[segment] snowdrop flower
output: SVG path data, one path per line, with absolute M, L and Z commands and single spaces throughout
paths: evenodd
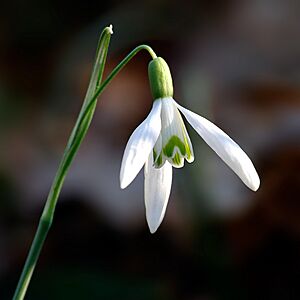
M 151 89 L 154 100 L 152 109 L 147 117 L 135 130 L 130 137 L 126 146 L 123 156 L 120 174 L 120 185 L 122 189 L 126 188 L 134 179 L 144 165 L 144 193 L 146 212 L 146 217 L 151 234 L 155 232 L 161 223 L 164 217 L 171 189 L 172 179 L 172 167 L 179 168 L 183 167 L 185 158 L 190 164 L 194 159 L 193 148 L 182 118 L 180 113 L 182 113 L 186 119 L 196 131 L 204 140 L 217 154 L 240 178 L 246 186 L 255 191 L 259 188 L 260 180 L 256 171 L 250 159 L 245 153 L 232 139 L 213 123 L 191 111 L 179 105 L 173 98 L 173 87 L 171 74 L 168 65 L 162 58 L 159 57 L 152 60 L 149 64 L 148 72 Z

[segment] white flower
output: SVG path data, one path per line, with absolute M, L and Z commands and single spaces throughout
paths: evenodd
M 155 232 L 161 223 L 164 217 L 171 189 L 172 179 L 172 167 L 180 168 L 183 167 L 185 158 L 188 162 L 193 162 L 194 158 L 192 146 L 182 118 L 180 112 L 184 115 L 186 119 L 201 137 L 240 178 L 249 188 L 255 191 L 259 188 L 260 182 L 258 175 L 250 159 L 240 147 L 226 134 L 219 128 L 211 122 L 176 103 L 172 97 L 167 95 L 173 93 L 173 87 L 164 85 L 166 78 L 170 81 L 171 76 L 169 73 L 169 80 L 164 73 L 160 80 L 154 79 L 160 86 L 157 90 L 151 86 L 154 97 L 161 94 L 168 94 L 154 100 L 152 109 L 148 116 L 135 130 L 129 139 L 124 152 L 121 166 L 120 177 L 120 185 L 122 189 L 126 188 L 134 179 L 145 164 L 144 172 L 145 182 L 144 193 L 146 212 L 146 217 L 151 234 Z M 166 72 L 166 69 L 161 72 L 161 60 L 159 63 L 160 73 Z M 163 61 L 163 68 L 166 68 L 167 64 Z M 149 74 L 151 85 L 153 81 Z
M 194 161 L 192 146 L 187 132 L 181 116 L 178 110 L 180 110 L 194 129 L 204 140 L 220 157 L 240 178 L 248 187 L 254 191 L 258 189 L 260 181 L 256 171 L 250 159 L 245 153 L 231 138 L 215 125 L 206 119 L 192 112 L 176 103 L 171 97 L 155 100 L 151 111 L 147 118 L 137 127 L 131 136 L 126 146 L 122 161 L 120 176 L 120 183 L 122 189 L 126 188 L 134 179 L 145 164 L 144 174 L 145 176 L 145 192 L 144 192 L 146 211 L 146 217 L 151 233 L 155 232 L 161 223 L 165 213 L 170 193 L 172 181 L 172 167 L 182 167 L 185 159 L 189 162 Z

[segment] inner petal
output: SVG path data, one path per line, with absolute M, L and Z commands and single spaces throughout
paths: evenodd
M 161 167 L 164 163 L 167 159 L 173 166 L 178 168 L 183 167 L 185 158 L 188 162 L 192 162 L 194 159 L 192 146 L 187 132 L 181 116 L 178 110 L 174 104 L 172 98 L 163 98 L 162 101 L 161 119 L 162 123 L 161 133 L 160 135 L 162 140 L 157 142 L 154 148 L 154 157 L 155 155 L 154 163 L 156 167 Z

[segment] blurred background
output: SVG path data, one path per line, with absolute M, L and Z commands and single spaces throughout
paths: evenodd
M 300 299 L 300 46 L 300 1 L 283 0 L 170 1 L 166 0 L 124 1 L 83 1 L 79 2 L 50 0 L 12 1 L 1 2 L 0 20 L 0 299 L 11 299 L 32 240 L 49 188 L 86 91 L 99 35 L 105 26 L 113 24 L 114 28 L 106 68 L 105 75 L 130 51 L 139 44 L 147 43 L 169 63 L 173 76 L 176 101 L 214 122 L 238 142 L 254 162 L 261 179 L 261 188 L 255 193 L 247 189 L 237 177 L 196 134 L 191 127 L 187 125 L 194 148 L 195 162 L 175 171 L 171 196 L 165 218 L 157 233 L 151 235 L 146 224 L 143 199 L 143 173 L 125 190 L 119 189 L 119 171 L 123 150 L 131 133 L 150 111 L 152 101 L 147 76 L 147 67 L 150 57 L 146 52 L 140 52 L 115 79 L 100 98 L 92 125 L 69 172 L 58 204 L 55 218 L 30 285 L 26 299 L 128 299 L 132 300 L 163 299 L 211 300 L 220 299 Z

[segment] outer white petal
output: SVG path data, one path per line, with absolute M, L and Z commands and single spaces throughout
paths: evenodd
M 130 137 L 128 141 L 124 152 L 121 166 L 120 177 L 120 185 L 122 189 L 126 188 L 134 179 L 141 169 L 145 163 L 157 140 L 161 129 L 161 119 L 160 115 L 161 111 L 161 101 L 162 100 L 158 99 L 154 101 L 151 111 L 147 117 L 135 130 Z
M 168 161 L 166 161 L 163 167 L 157 169 L 153 165 L 153 157 L 152 153 L 151 153 L 147 162 L 146 163 L 144 171 L 145 179 L 144 196 L 145 198 L 146 216 L 149 228 L 151 233 L 154 233 L 158 228 L 162 221 L 164 217 L 170 194 L 172 182 L 172 167 Z
M 250 159 L 240 147 L 226 134 L 219 128 L 211 122 L 204 118 L 186 109 L 178 104 L 174 100 L 179 110 L 183 113 L 187 120 L 196 131 L 204 140 L 220 157 L 241 179 L 248 187 L 254 191 L 258 189 L 260 184 L 260 180 L 258 175 Z

